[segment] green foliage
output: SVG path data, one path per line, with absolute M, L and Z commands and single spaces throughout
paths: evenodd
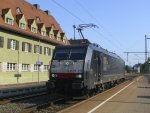
M 125 66 L 125 70 L 127 73 L 131 73 L 133 69 L 132 68 L 132 67 L 127 65 Z
M 150 66 L 149 62 L 145 62 L 145 63 L 141 65 L 141 72 L 144 73 L 150 73 Z

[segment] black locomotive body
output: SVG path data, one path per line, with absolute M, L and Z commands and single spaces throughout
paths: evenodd
M 47 83 L 47 88 L 52 91 L 64 92 L 76 94 L 78 93 L 83 95 L 92 92 L 97 92 L 102 90 L 107 87 L 114 85 L 124 79 L 124 68 L 125 64 L 123 60 L 120 57 L 113 53 L 109 52 L 106 50 L 94 44 L 88 44 L 86 45 L 77 45 L 57 46 L 54 52 L 50 68 L 50 79 Z

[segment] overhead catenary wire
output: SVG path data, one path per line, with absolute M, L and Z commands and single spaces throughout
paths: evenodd
M 82 8 L 89 16 L 90 17 L 95 20 L 98 24 L 98 26 L 100 26 L 108 35 L 114 39 L 114 36 L 105 28 L 107 27 L 105 27 L 101 24 L 97 18 L 94 18 L 96 17 L 92 15 L 86 7 L 83 6 L 85 5 L 83 5 L 77 0 L 73 0 L 76 4 Z M 116 43 L 120 45 L 119 49 L 120 47 L 123 51 L 126 49 L 122 48 L 123 43 L 122 45 L 117 39 L 114 40 L 118 42 Z M 106 36 L 102 35 L 105 37 L 106 39 Z M 109 37 L 107 37 L 107 38 L 108 38 Z M 110 39 L 109 40 L 110 42 Z M 112 42 L 112 41 L 111 40 L 111 42 Z
M 136 54 L 133 55 L 137 57 L 141 60 L 145 60 L 145 59 Z
M 67 12 L 72 16 L 77 19 L 81 22 L 86 23 L 86 22 L 79 17 L 77 16 L 66 8 L 65 7 L 54 0 L 52 0 L 55 4 L 63 9 Z M 93 29 L 97 34 L 106 40 L 110 43 L 112 44 L 113 43 L 114 47 L 116 47 L 118 50 L 118 47 L 121 51 L 124 50 L 119 48 L 121 47 L 116 46 L 110 39 L 109 41 L 108 37 L 105 36 L 101 33 L 100 32 Z
M 97 18 L 94 17 L 96 16 L 91 15 L 93 14 L 89 12 L 91 11 L 87 10 L 89 9 L 83 6 L 85 5 L 83 5 L 77 0 L 73 0 L 77 5 L 78 3 L 78 7 L 79 5 L 89 16 L 90 17 L 95 20 L 102 29 L 107 32 L 108 35 L 114 39 L 114 36 L 101 24 Z M 118 42 L 116 43 L 120 45 L 119 49 L 124 51 L 126 49 L 122 48 L 123 44 L 121 43 L 115 38 L 115 41 Z M 105 38 L 108 39 L 106 40 L 110 42 L 109 38 Z M 104 34 L 103 37 L 105 37 Z M 143 59 L 144 58 L 140 59 L 143 60 Z M 93 30 L 95 30 L 94 28 Z M 101 33 L 101 35 L 102 35 L 102 34 Z M 114 44 L 115 44 L 115 43 L 114 42 Z M 120 47 L 121 47 L 121 48 L 120 49 Z M 136 56 L 136 55 L 135 54 L 135 56 Z
M 66 8 L 54 0 L 52 0 L 55 4 L 63 9 L 75 18 L 84 23 L 84 21 L 80 18 L 74 14 Z
M 109 38 L 98 31 L 94 29 L 93 29 L 97 34 L 106 40 L 108 41 L 106 42 L 108 42 L 116 48 L 119 49 L 123 54 L 124 49 L 122 48 L 122 44 L 120 43 L 116 43 L 120 45 L 117 45 L 109 39 Z M 51 1 L 61 8 L 71 15 L 73 17 L 83 23 L 87 23 L 85 21 L 73 13 L 62 5 L 54 0 Z M 93 16 L 92 15 L 88 10 L 86 10 L 89 15 L 91 18 L 95 19 L 102 29 L 105 29 L 95 17 Z M 111 37 L 112 37 L 112 36 L 109 31 L 106 30 Z M 121 45 L 120 47 L 118 46 Z

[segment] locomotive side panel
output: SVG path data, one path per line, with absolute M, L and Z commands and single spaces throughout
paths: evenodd
M 89 90 L 92 89 L 96 88 L 97 85 L 101 85 L 108 82 L 112 82 L 118 80 L 122 78 L 124 78 L 124 61 L 119 57 L 114 56 L 110 54 L 109 53 L 109 52 L 101 50 L 101 48 L 96 49 L 90 46 L 89 45 L 90 50 L 89 48 L 90 51 L 87 51 L 87 57 L 85 61 L 86 61 L 84 71 L 85 69 L 85 74 L 86 76 L 84 78 L 84 85 L 85 83 Z M 90 56 L 88 56 L 88 55 L 90 52 Z M 87 80 L 86 78 L 87 76 Z M 89 66 L 86 66 L 87 65 Z
M 93 70 L 91 68 L 91 61 L 92 63 L 91 59 L 93 54 L 93 49 L 90 47 L 88 47 L 85 59 L 84 70 L 84 84 L 86 88 L 87 86 L 87 89 L 91 89 L 93 86 L 93 82 L 90 80 L 93 79 Z
M 96 85 L 95 84 L 96 82 L 100 82 L 102 77 L 102 53 L 101 53 L 97 51 L 93 50 L 92 53 L 91 60 L 90 69 L 90 73 L 89 74 L 90 78 L 89 76 L 90 80 L 89 89 L 91 89 L 95 88 Z
M 103 59 L 103 76 L 102 80 L 103 82 L 107 82 L 117 80 L 123 78 L 124 78 L 124 64 L 122 60 L 114 57 L 110 56 L 104 54 Z

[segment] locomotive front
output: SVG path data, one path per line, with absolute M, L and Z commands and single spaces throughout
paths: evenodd
M 83 90 L 84 86 L 83 80 L 84 78 L 83 73 L 84 75 L 84 65 L 86 53 L 87 47 L 85 46 L 57 46 L 54 52 L 51 64 L 50 73 L 50 79 L 47 83 L 47 88 L 48 86 L 49 90 L 54 90 L 58 92 L 72 93 L 79 92 L 79 90 Z

